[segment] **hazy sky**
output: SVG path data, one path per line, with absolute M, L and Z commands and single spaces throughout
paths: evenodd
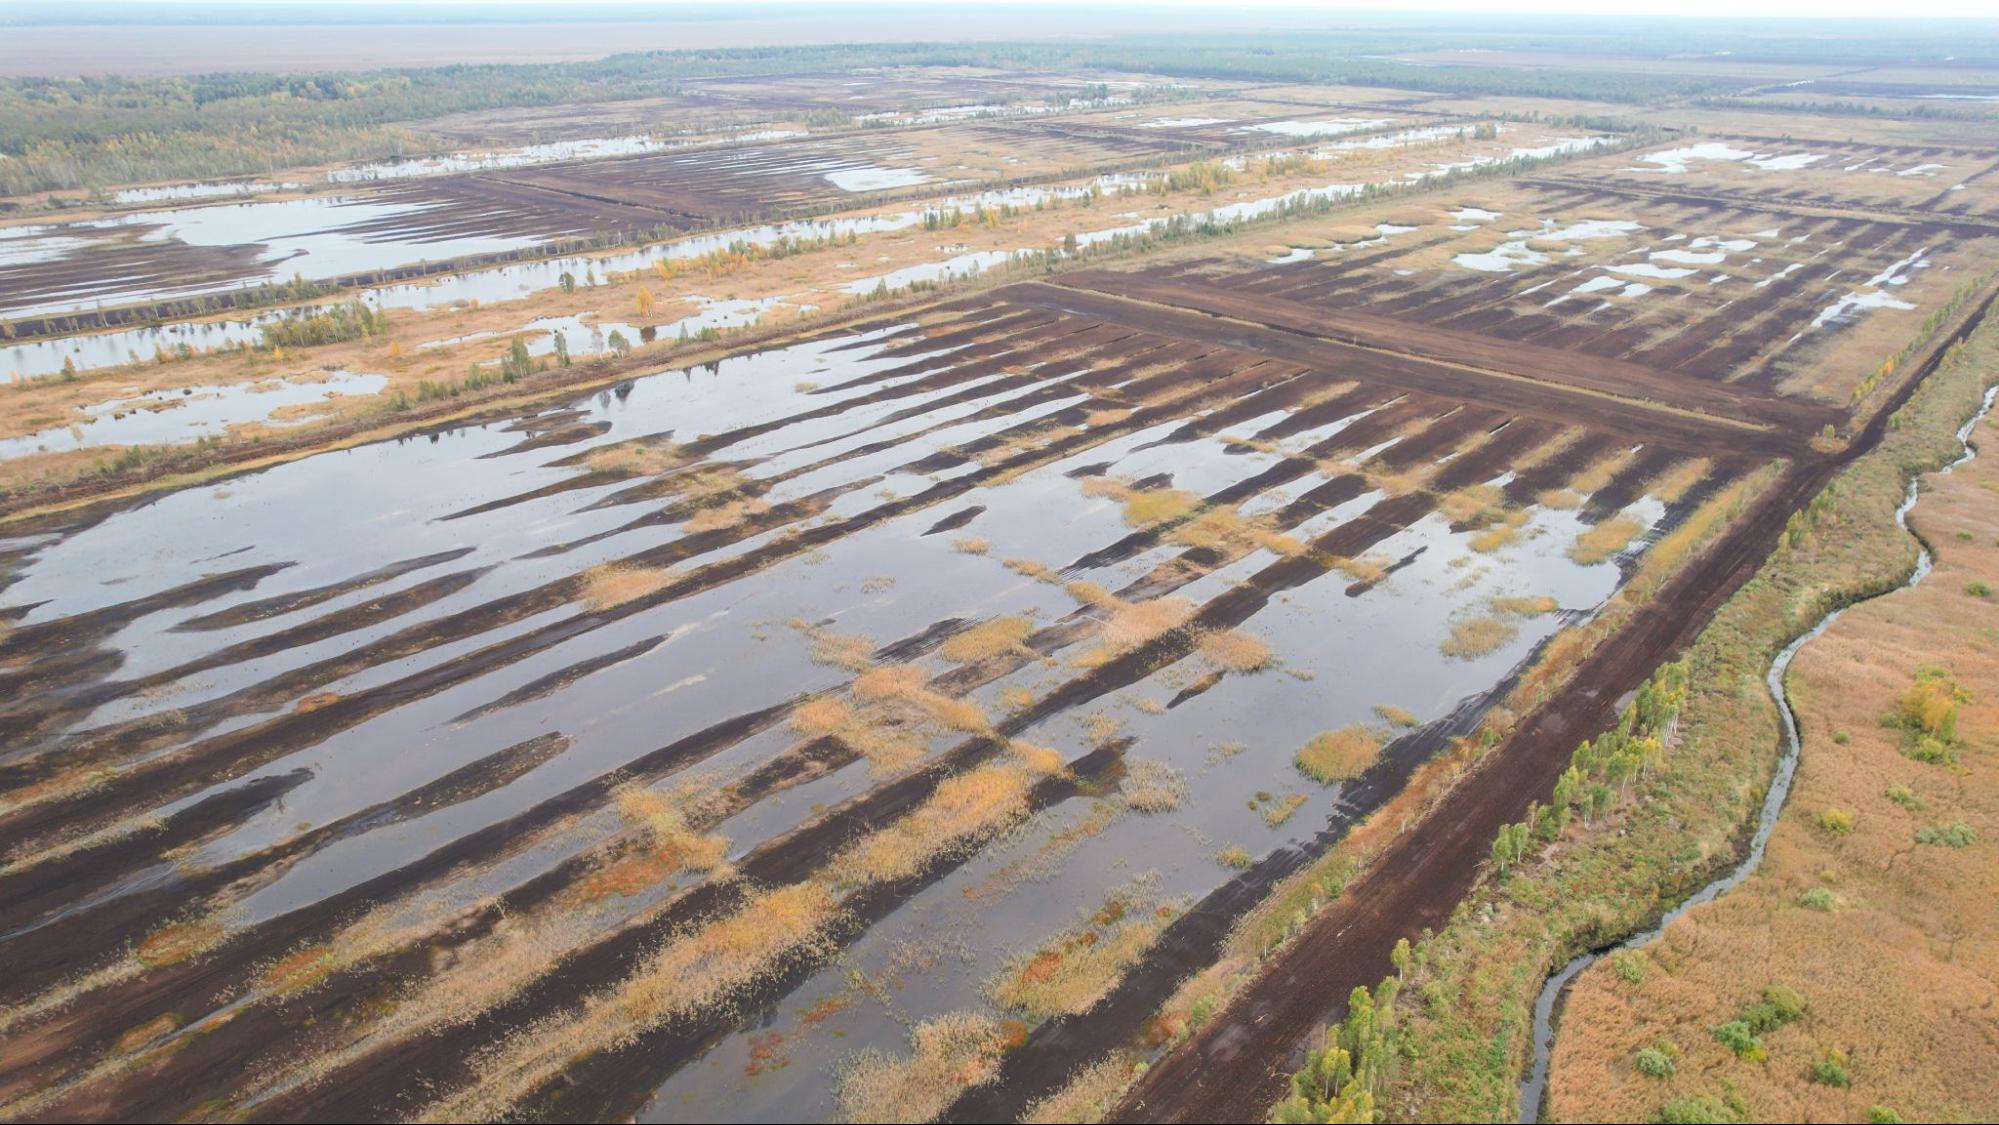
M 1256 8 L 1328 11 L 1344 10 L 1462 12 L 1485 14 L 1517 12 L 1599 15 L 1673 15 L 1695 17 L 1866 17 L 1879 18 L 1966 17 L 1999 18 L 1999 0 L 1778 0 L 1393 0 L 1195 0 L 996 0 L 1001 3 L 1081 9 L 1113 7 L 1156 8 L 1198 8 L 1213 13 L 1225 10 L 1251 12 Z M 489 11 L 516 8 L 560 9 L 560 0 L 412 0 L 418 6 L 472 5 Z M 768 2 L 831 8 L 851 6 L 852 0 L 737 0 L 730 6 L 749 10 Z M 933 8 L 962 6 L 962 0 L 863 0 L 867 5 L 897 4 Z M 591 0 L 597 4 L 629 4 L 635 9 L 671 9 L 674 4 L 660 0 Z M 275 3 L 324 3 L 328 0 L 207 0 L 207 2 L 268 6 Z M 177 0 L 133 0 L 142 3 L 173 3 Z M 699 6 L 711 7 L 711 0 L 701 0 Z

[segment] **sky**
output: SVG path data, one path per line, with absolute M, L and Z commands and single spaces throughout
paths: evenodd
M 1252 0 L 1221 0 L 1229 10 L 1249 12 L 1257 8 L 1325 12 L 1386 10 L 1491 14 L 1528 13 L 1624 16 L 1657 15 L 1712 18 L 1727 17 L 1883 18 L 1892 19 L 1943 17 L 1999 18 L 1999 0 L 1790 0 L 1393 0 Z M 1014 5 L 1076 9 L 1083 3 L 1098 10 L 1109 7 L 1199 9 L 1212 14 L 1217 10 L 1217 0 L 1001 0 Z M 488 10 L 521 7 L 560 8 L 559 0 L 415 0 L 426 6 L 474 6 Z M 929 8 L 963 6 L 962 0 L 863 0 L 871 7 L 897 3 Z M 591 0 L 599 4 L 629 4 L 635 9 L 669 9 L 675 5 L 661 0 Z M 834 9 L 851 5 L 851 0 L 774 0 L 789 5 Z M 265 6 L 289 3 L 325 3 L 329 0 L 206 0 L 210 2 Z M 732 7 L 751 9 L 773 0 L 736 0 Z M 137 3 L 172 4 L 180 0 L 132 0 Z

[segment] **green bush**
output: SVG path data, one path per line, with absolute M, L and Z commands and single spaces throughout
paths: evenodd
M 1715 1038 L 1740 1058 L 1758 1061 L 1767 1057 L 1767 1052 L 1747 1021 L 1737 1019 L 1715 1027 L 1713 1033 Z
M 1657 1048 L 1647 1047 L 1636 1052 L 1633 1059 L 1634 1065 L 1639 1072 L 1649 1077 L 1662 1079 L 1674 1075 L 1676 1067 L 1673 1059 Z
M 1965 587 L 1966 593 L 1972 596 L 1980 598 L 1988 598 L 1991 594 L 1991 588 L 1987 583 L 1980 581 L 1973 581 Z
M 1823 912 L 1831 912 L 1835 906 L 1835 896 L 1828 888 L 1816 887 L 1802 892 L 1798 897 L 1798 905 Z
M 1818 826 L 1824 831 L 1833 836 L 1847 836 L 1853 831 L 1856 821 L 1855 815 L 1852 811 L 1835 808 L 1827 808 L 1819 813 L 1817 819 Z
M 1976 842 L 1977 837 L 1974 829 L 1964 822 L 1960 821 L 1944 825 L 1932 825 L 1919 828 L 1915 834 L 1915 841 L 1920 844 L 1958 848 L 1966 847 Z
M 1888 1106 L 1876 1104 L 1869 1107 L 1866 1114 L 1866 1120 L 1872 1125 L 1901 1125 L 1904 1119 L 1894 1110 Z
M 1850 1087 L 1850 1079 L 1848 1073 L 1838 1052 L 1833 1052 L 1813 1065 L 1810 1077 L 1813 1082 L 1822 1085 L 1844 1089 Z

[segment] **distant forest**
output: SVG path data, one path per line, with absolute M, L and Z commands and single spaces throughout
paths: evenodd
M 1762 61 L 1897 64 L 1947 62 L 1953 68 L 1999 68 L 1999 23 L 1791 24 L 1759 34 L 1759 21 L 1722 24 L 1626 19 L 1582 21 L 1465 19 L 1406 28 L 1381 16 L 1345 31 L 1136 37 L 1115 41 L 853 45 L 643 52 L 578 63 L 481 65 L 288 76 L 267 74 L 0 80 L 0 195 L 185 178 L 255 175 L 298 165 L 436 151 L 448 142 L 422 132 L 424 120 L 455 112 L 663 96 L 689 78 L 906 65 L 971 65 L 1030 71 L 1121 70 L 1187 78 L 1386 86 L 1446 94 L 1569 97 L 1633 104 L 1730 95 L 1744 85 L 1740 76 L 1461 65 L 1414 65 L 1384 56 L 1471 46 L 1494 51 L 1584 51 L 1646 59 L 1713 57 L 1718 67 Z

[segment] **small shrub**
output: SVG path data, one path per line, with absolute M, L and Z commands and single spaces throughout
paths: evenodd
M 1750 1061 L 1762 1061 L 1767 1058 L 1767 1051 L 1747 1021 L 1738 1019 L 1729 1021 L 1714 1028 L 1713 1033 L 1715 1038 L 1740 1058 Z
M 1830 913 L 1835 908 L 1835 896 L 1828 888 L 1816 887 L 1802 892 L 1797 899 L 1799 905 L 1806 908 Z
M 1676 1065 L 1672 1058 L 1657 1048 L 1648 1047 L 1637 1051 L 1633 1058 L 1634 1065 L 1639 1072 L 1647 1077 L 1663 1079 L 1672 1076 L 1676 1070 Z
M 1989 598 L 1991 594 L 1991 588 L 1987 583 L 1980 581 L 1973 581 L 1965 587 L 1966 593 L 1977 598 Z
M 1813 1064 L 1810 1074 L 1811 1081 L 1817 1084 L 1844 1089 L 1850 1087 L 1850 1078 L 1844 1063 L 1844 1053 L 1836 1050 L 1828 1053 L 1826 1057 Z
M 1904 1120 L 1899 1113 L 1885 1105 L 1876 1104 L 1869 1107 L 1866 1113 L 1866 1120 L 1872 1125 L 1901 1125 Z
M 1612 956 L 1611 965 L 1613 970 L 1619 978 L 1627 983 L 1634 984 L 1641 983 L 1645 975 L 1643 961 L 1633 953 L 1625 952 Z
M 1230 845 L 1222 850 L 1217 857 L 1218 861 L 1225 866 L 1236 869 L 1245 869 L 1251 865 L 1252 858 L 1247 849 L 1239 845 Z
M 1907 786 L 1898 783 L 1890 786 L 1886 791 L 1885 795 L 1890 800 L 1901 807 L 1910 811 L 1919 811 L 1926 807 L 1926 802 L 1915 795 Z
M 1920 844 L 1958 848 L 1966 847 L 1976 842 L 1977 838 L 1975 830 L 1964 822 L 1959 821 L 1944 825 L 1930 825 L 1919 828 L 1915 834 L 1915 841 Z
M 1841 837 L 1851 834 L 1855 827 L 1856 817 L 1852 811 L 1835 808 L 1828 808 L 1818 813 L 1817 822 L 1819 828 L 1832 836 Z

